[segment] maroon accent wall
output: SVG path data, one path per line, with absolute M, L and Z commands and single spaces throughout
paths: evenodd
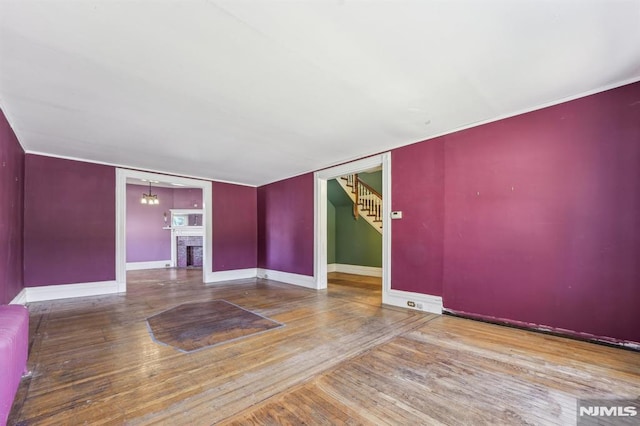
M 441 295 L 443 279 L 444 209 L 444 144 L 437 140 L 413 145 L 394 150 L 391 155 L 392 167 L 392 210 L 399 210 L 403 212 L 403 218 L 392 222 L 391 278 L 392 288 L 407 291 L 433 295 Z
M 257 242 L 258 236 L 257 223 L 257 188 L 218 182 L 212 182 L 212 189 L 213 255 L 213 271 L 221 271 L 251 268 L 255 268 L 257 264 Z
M 149 186 L 127 184 L 126 189 L 127 202 L 126 217 L 126 262 L 135 262 L 162 261 L 171 259 L 171 231 L 162 228 L 170 225 L 171 215 L 170 209 L 174 208 L 174 193 L 187 190 L 186 189 L 176 190 L 171 188 L 153 187 L 152 193 L 158 195 L 159 205 L 140 204 L 140 200 L 143 193 L 148 193 Z M 167 216 L 167 223 L 164 222 L 164 212 Z
M 24 242 L 24 272 L 25 286 L 36 286 L 88 282 L 111 281 L 115 279 L 115 168 L 108 166 L 28 154 L 25 165 Z
M 6 304 L 12 301 L 15 296 L 19 294 L 24 286 L 23 271 L 23 224 L 24 172 L 25 154 L 1 109 L 0 111 L 0 304 Z
M 640 94 L 640 83 L 627 86 L 448 136 L 445 143 L 445 234 L 444 303 L 447 308 L 499 318 L 505 318 L 618 339 L 640 342 Z
M 393 222 L 392 288 L 442 295 L 445 309 L 478 317 L 530 326 L 545 326 L 555 330 L 614 340 L 640 342 L 640 179 L 640 82 L 548 108 L 477 127 L 393 151 L 393 209 L 404 210 L 404 219 Z M 443 258 L 442 287 L 438 286 L 437 259 Z M 438 214 L 443 184 L 444 188 L 443 223 Z M 444 175 L 438 176 L 444 151 Z
M 307 174 L 266 185 L 258 188 L 258 267 L 268 269 L 304 275 L 313 276 L 314 246 L 314 182 L 313 173 Z

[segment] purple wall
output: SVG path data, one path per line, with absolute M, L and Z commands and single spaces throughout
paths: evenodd
M 115 279 L 115 167 L 27 154 L 25 168 L 24 234 L 24 277 L 26 286 L 35 286 L 87 282 L 110 281 Z
M 157 194 L 160 204 L 156 205 L 147 205 L 139 203 L 143 192 L 148 194 L 149 186 L 127 184 L 126 235 L 126 262 L 139 262 L 171 260 L 171 231 L 162 228 L 170 225 L 171 215 L 170 209 L 174 208 L 173 204 L 174 192 L 187 190 L 175 190 L 171 188 L 153 187 L 152 193 Z M 164 222 L 164 212 L 167 216 L 167 223 Z
M 202 209 L 202 189 L 198 188 L 174 188 L 173 204 L 172 208 L 179 209 Z
M 454 134 L 445 138 L 445 230 L 444 305 L 450 309 L 614 338 L 640 342 L 640 93 L 639 83 Z
M 213 271 L 222 271 L 238 269 L 255 268 L 257 264 L 257 241 L 258 237 L 257 222 L 257 188 L 217 182 L 213 182 L 212 195 L 213 249 Z
M 541 110 L 477 127 L 393 151 L 393 208 L 404 210 L 404 219 L 393 222 L 392 288 L 442 295 L 445 308 L 479 317 L 527 325 L 543 325 L 554 329 L 613 339 L 640 342 L 640 190 L 640 83 L 631 85 Z M 437 265 L 441 249 L 444 259 L 441 292 L 437 283 Z M 443 186 L 445 206 L 440 211 Z M 444 150 L 444 175 L 440 176 Z
M 258 188 L 258 267 L 309 276 L 313 276 L 314 246 L 314 192 L 313 173 L 303 175 L 264 186 Z
M 0 109 L 0 304 L 5 304 L 11 302 L 24 286 L 23 271 L 23 215 L 25 154 L 2 111 Z
M 149 186 L 127 184 L 127 262 L 141 262 L 171 260 L 171 232 L 162 228 L 170 225 L 171 215 L 170 209 L 193 209 L 202 208 L 202 188 L 174 188 L 152 187 L 152 193 L 158 195 L 160 205 L 146 205 L 139 203 L 142 193 L 148 193 Z M 164 222 L 164 212 L 167 216 L 167 223 Z
M 391 282 L 394 289 L 434 295 L 442 295 L 443 259 L 444 197 L 444 145 L 438 141 L 411 145 L 392 151 L 392 210 L 403 210 L 403 218 L 392 222 Z

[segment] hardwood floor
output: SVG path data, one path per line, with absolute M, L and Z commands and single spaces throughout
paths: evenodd
M 576 398 L 638 398 L 640 394 L 640 353 L 467 320 L 381 306 L 380 280 L 332 273 L 328 290 L 319 292 L 272 281 L 255 279 L 203 286 L 200 271 L 186 270 L 130 271 L 127 294 L 31 303 L 31 345 L 29 367 L 34 375 L 22 382 L 8 424 L 32 425 L 89 424 L 552 424 L 576 424 Z M 185 302 L 201 302 L 220 298 L 286 325 L 280 328 L 188 354 L 151 341 L 145 318 Z
M 182 304 L 168 310 L 147 318 L 147 323 L 155 341 L 168 345 L 186 352 L 203 349 L 210 346 L 227 343 L 233 340 L 283 326 L 279 323 L 241 308 L 223 300 L 213 300 L 215 301 L 199 302 Z

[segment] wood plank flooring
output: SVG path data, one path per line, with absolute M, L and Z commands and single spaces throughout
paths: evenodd
M 332 273 L 328 290 L 319 292 L 267 280 L 254 279 L 210 285 L 201 284 L 201 271 L 185 270 L 132 271 L 128 274 L 128 294 L 31 303 L 31 345 L 29 367 L 34 375 L 22 382 L 10 418 L 9 425 L 112 424 L 239 424 L 576 424 L 576 398 L 638 398 L 640 394 L 640 353 L 467 320 L 381 306 L 380 280 Z M 282 323 L 285 327 L 187 354 L 152 341 L 144 319 L 179 304 L 222 299 Z
M 186 352 L 202 349 L 214 345 L 226 343 L 230 341 L 283 326 L 279 323 L 241 308 L 223 300 L 215 300 L 213 301 L 182 304 L 148 318 L 147 323 L 155 341 L 168 345 Z

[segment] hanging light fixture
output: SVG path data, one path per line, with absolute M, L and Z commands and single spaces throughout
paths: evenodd
M 142 205 L 143 204 L 155 205 L 159 204 L 159 202 L 157 194 L 152 194 L 151 189 L 151 182 L 149 182 L 149 194 L 143 193 L 140 201 Z

